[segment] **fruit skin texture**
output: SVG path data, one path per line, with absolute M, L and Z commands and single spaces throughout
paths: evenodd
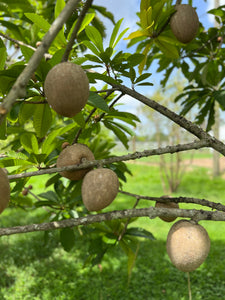
M 54 111 L 55 110 L 58 114 L 67 117 L 72 117 L 76 115 L 84 107 L 87 102 L 89 94 L 89 82 L 86 74 L 80 66 L 70 62 L 64 62 L 56 65 L 49 71 L 46 77 L 44 85 L 44 90 L 47 101 Z
M 91 161 L 95 159 L 94 155 L 87 145 L 76 143 L 63 149 L 59 155 L 57 161 L 57 167 L 62 167 L 72 165 L 80 164 L 86 160 Z M 66 171 L 60 172 L 61 175 L 71 180 L 78 180 L 82 179 L 85 175 L 85 174 L 91 170 L 91 168 L 87 168 L 87 169 L 76 170 L 72 171 Z
M 180 42 L 184 43 L 188 43 L 192 40 L 193 40 L 197 33 L 199 26 L 199 21 L 198 16 L 194 8 L 191 6 L 187 4 L 185 4 L 175 5 L 176 11 L 172 16 L 170 22 L 171 29 L 173 33 Z
M 167 238 L 167 252 L 171 261 L 175 266 L 178 269 L 184 272 L 188 272 L 193 271 L 199 267 L 203 263 L 207 257 L 210 250 L 210 240 L 207 232 L 201 225 L 197 224 L 192 221 L 185 220 L 181 220 L 175 223 L 174 223 L 169 232 Z
M 115 198 L 118 192 L 119 186 L 119 181 L 117 176 L 112 170 L 104 168 L 100 168 L 91 171 L 86 174 L 83 180 L 82 185 L 82 196 L 83 202 L 86 208 L 90 211 L 98 211 L 110 205 Z
M 155 207 L 162 208 L 177 208 L 175 209 L 179 208 L 179 205 L 177 203 L 173 202 L 165 202 L 167 203 L 157 201 L 155 205 Z M 161 216 L 159 218 L 164 221 L 169 222 L 171 222 L 175 220 L 176 218 L 177 217 Z
M 10 187 L 8 178 L 4 170 L 0 168 L 0 192 L 1 190 L 0 197 L 0 213 L 4 212 L 3 211 L 8 205 L 10 198 Z

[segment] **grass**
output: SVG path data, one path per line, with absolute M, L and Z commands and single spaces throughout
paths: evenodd
M 188 299 L 187 280 L 187 274 L 179 271 L 170 263 L 166 251 L 166 239 L 171 223 L 166 223 L 158 219 L 140 218 L 134 225 L 143 227 L 151 231 L 156 238 L 156 241 L 142 240 L 129 286 L 127 272 L 127 258 L 120 248 L 111 248 L 106 254 L 102 263 L 102 267 L 84 268 L 83 263 L 88 251 L 88 245 L 84 241 L 77 238 L 76 245 L 69 254 L 63 250 L 59 242 L 59 232 L 55 231 L 49 233 L 48 243 L 45 243 L 43 232 L 39 232 L 1 237 L 0 246 L 1 259 L 0 264 L 0 300 L 50 300 L 54 299 L 61 300 L 72 300 L 139 299 L 161 300 Z M 225 246 L 224 238 L 225 226 L 222 222 L 202 221 L 201 223 L 208 231 L 211 241 L 211 248 L 209 256 L 200 268 L 191 273 L 191 279 L 193 299 L 198 300 L 208 300 L 223 299 L 225 290 L 224 270 L 225 260 L 224 254 Z M 185 175 L 176 195 L 204 198 L 225 204 L 224 178 L 211 179 L 208 169 L 202 168 L 197 168 Z M 129 178 L 123 189 L 130 192 L 143 195 L 159 196 L 163 194 L 158 168 L 154 166 L 145 166 L 131 163 L 130 168 L 134 176 Z M 42 208 L 28 213 L 22 210 L 8 209 L 1 215 L 0 223 L 3 227 L 42 222 Z M 120 194 L 110 207 L 110 210 L 130 208 L 134 205 L 135 199 Z M 138 207 L 154 206 L 154 202 L 141 200 Z M 38 184 L 38 189 L 42 189 L 43 179 Z M 182 207 L 193 207 L 193 205 L 183 204 Z

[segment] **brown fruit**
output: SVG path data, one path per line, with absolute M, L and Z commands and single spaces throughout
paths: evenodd
M 86 208 L 90 211 L 98 211 L 110 205 L 115 198 L 118 192 L 119 187 L 119 183 L 117 175 L 113 171 L 109 169 L 104 168 L 100 168 L 91 171 L 86 174 L 83 180 L 82 185 L 82 196 L 83 202 Z
M 155 204 L 155 207 L 162 208 L 179 208 L 179 205 L 177 203 L 171 202 L 167 202 L 165 203 L 157 201 Z M 176 218 L 177 217 L 164 216 L 160 216 L 159 218 L 164 221 L 169 222 L 171 222 L 175 220 Z
M 193 40 L 197 33 L 199 26 L 199 21 L 198 16 L 194 8 L 191 6 L 187 4 L 185 4 L 175 5 L 176 11 L 172 16 L 170 22 L 171 29 L 173 33 L 180 42 L 184 43 L 188 43 L 192 40 Z
M 28 194 L 28 189 L 26 188 L 22 190 L 22 194 L 23 196 L 27 196 Z
M 49 71 L 46 77 L 44 85 L 44 91 L 48 102 L 51 107 L 59 114 L 66 117 L 72 117 L 76 115 L 84 107 L 87 102 L 89 94 L 89 82 L 85 72 L 80 66 L 70 62 L 64 62 L 56 65 Z
M 70 146 L 68 146 L 62 150 L 58 157 L 57 162 L 57 167 L 62 167 L 72 165 L 78 165 L 85 161 L 85 160 L 90 161 L 94 160 L 95 159 L 94 155 L 90 149 L 86 145 L 77 143 Z M 91 170 L 91 168 L 87 168 L 87 169 L 76 170 L 72 171 L 66 171 L 60 172 L 61 175 L 71 180 L 78 180 L 82 179 L 87 172 Z
M 41 41 L 37 41 L 36 44 L 36 48 L 37 48 L 41 45 Z
M 167 238 L 167 252 L 171 261 L 175 266 L 178 269 L 184 272 L 188 272 L 193 271 L 199 267 L 203 263 L 207 257 L 210 249 L 210 240 L 207 232 L 202 226 L 197 224 L 192 221 L 185 220 L 181 220 L 175 223 L 174 223 L 169 232 Z
M 66 149 L 65 148 L 71 145 L 67 142 L 63 142 L 63 144 L 61 146 L 62 149 Z
M 10 199 L 10 187 L 8 178 L 5 171 L 1 168 L 0 169 L 0 192 L 1 190 L 0 197 L 0 213 L 7 207 Z

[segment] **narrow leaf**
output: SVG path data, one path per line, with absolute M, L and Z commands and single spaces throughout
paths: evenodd
M 60 230 L 60 241 L 64 250 L 68 252 L 74 247 L 75 243 L 75 235 L 73 229 L 69 228 L 64 228 Z
M 39 150 L 38 152 L 38 142 L 36 137 L 35 134 L 31 133 L 24 133 L 21 137 L 20 139 L 21 143 L 24 148 L 28 153 L 32 153 L 32 152 L 36 154 L 38 154 Z
M 116 39 L 116 37 L 118 33 L 120 27 L 123 20 L 124 19 L 120 19 L 116 24 L 114 27 L 110 40 L 109 45 L 109 47 L 114 48 L 114 43 Z
M 103 46 L 103 41 L 102 37 L 100 33 L 95 27 L 91 26 L 86 26 L 85 31 L 88 37 L 93 44 L 97 47 L 100 52 L 103 52 L 104 51 Z
M 89 97 L 88 100 L 88 104 L 89 104 L 95 107 L 100 109 L 105 112 L 108 112 L 109 110 L 108 106 L 104 99 L 99 95 L 97 93 L 90 91 Z
M 52 113 L 50 108 L 48 104 L 42 104 L 38 105 L 35 106 L 37 106 L 34 113 L 33 120 L 33 124 L 38 137 L 44 137 L 46 134 L 51 125 L 52 121 Z

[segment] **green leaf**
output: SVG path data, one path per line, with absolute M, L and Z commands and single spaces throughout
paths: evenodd
M 75 243 L 75 237 L 74 230 L 70 228 L 64 228 L 60 230 L 60 241 L 64 250 L 68 252 L 74 247 Z
M 25 16 L 46 33 L 48 32 L 51 26 L 42 16 L 38 15 L 35 13 L 25 13 Z M 66 44 L 66 40 L 63 33 L 63 30 L 61 30 L 56 37 L 54 41 L 55 44 L 59 46 L 64 46 Z
M 24 133 L 20 138 L 21 143 L 24 148 L 28 153 L 32 153 L 32 152 L 36 154 L 38 154 L 39 150 L 38 152 L 38 142 L 36 137 L 35 134 L 31 133 Z
M 151 39 L 144 49 L 142 53 L 144 54 L 144 58 L 140 64 L 139 63 L 138 70 L 140 75 L 141 75 L 144 69 L 147 59 L 148 53 L 153 43 L 153 39 L 152 41 Z
M 141 0 L 140 7 L 140 11 L 147 10 L 149 6 L 150 8 L 151 5 L 151 0 Z
M 140 122 L 140 119 L 135 115 L 131 113 L 127 112 L 114 111 L 110 111 L 105 117 L 105 119 L 115 119 L 113 118 L 119 119 L 133 126 L 136 126 L 136 123 L 133 121 Z
M 7 130 L 6 132 L 7 126 L 7 120 L 6 118 L 4 119 L 3 120 L 0 126 L 0 140 L 5 140 L 7 137 Z
M 105 112 L 108 112 L 109 110 L 108 106 L 104 99 L 99 95 L 96 93 L 92 91 L 91 90 L 89 96 L 88 100 L 88 104 L 100 109 Z
M 4 158 L 5 159 L 0 159 L 0 167 L 4 167 L 19 166 L 31 166 L 34 164 L 32 163 L 22 159 L 18 159 Z
M 125 147 L 127 149 L 129 148 L 128 141 L 128 139 L 125 133 L 119 128 L 118 127 L 118 126 L 114 124 L 116 123 L 109 122 L 110 121 L 106 120 L 103 121 L 105 126 L 113 132 L 122 143 Z
M 220 91 L 215 91 L 213 94 L 214 97 L 219 103 L 223 109 L 224 111 L 225 109 L 225 90 L 218 90 Z
M 31 57 L 34 53 L 34 50 L 28 47 L 24 46 L 21 45 L 20 48 L 22 53 L 24 57 L 26 62 L 30 62 L 29 61 Z
M 54 204 L 58 203 L 57 204 L 61 201 L 60 200 L 55 192 L 51 191 L 49 191 L 42 193 L 38 194 L 38 197 L 48 200 L 52 201 Z
M 41 16 L 35 13 L 25 13 L 25 16 L 35 24 L 46 33 L 46 31 L 47 33 L 50 27 L 50 24 Z
M 7 57 L 7 51 L 5 46 L 1 38 L 0 40 L 0 70 L 3 70 L 5 68 L 5 64 Z
M 114 48 L 115 46 L 115 41 L 119 30 L 122 22 L 123 20 L 124 19 L 120 19 L 115 25 L 111 36 L 110 38 L 109 47 Z
M 57 0 L 55 7 L 55 19 L 57 18 L 65 6 L 65 1 L 63 0 Z
M 151 240 L 155 240 L 155 238 L 152 233 L 142 228 L 134 227 L 127 229 L 126 233 L 125 234 L 125 235 L 129 235 L 134 236 L 146 238 Z
M 139 53 L 136 53 L 131 55 L 127 58 L 128 64 L 129 62 L 129 65 L 133 67 L 141 63 L 145 56 L 144 55 Z
M 94 5 L 92 5 L 92 9 L 93 8 L 103 15 L 105 17 L 111 20 L 114 25 L 115 23 L 114 16 L 111 12 L 107 11 L 105 7 Z
M 135 84 L 140 82 L 146 79 L 152 75 L 152 73 L 145 73 L 141 75 L 136 79 Z
M 89 13 L 87 14 L 86 14 L 78 31 L 78 34 L 85 29 L 85 27 L 89 25 L 95 16 L 95 13 Z M 70 39 L 76 25 L 77 21 L 78 20 L 76 20 L 71 28 L 67 38 L 68 40 Z
M 156 44 L 163 53 L 168 57 L 172 59 L 178 59 L 179 57 L 179 53 L 177 47 L 174 45 L 165 41 L 163 37 L 162 40 L 160 36 L 158 38 L 154 39 L 155 44 Z
M 40 138 L 45 136 L 51 125 L 52 121 L 52 113 L 50 108 L 48 104 L 37 104 L 36 107 L 33 118 L 33 122 L 34 128 L 36 132 L 38 137 L 40 137 Z
M 69 131 L 78 125 L 74 122 L 64 127 L 51 131 L 51 133 L 47 136 L 42 145 L 42 153 L 44 153 L 47 155 L 49 155 L 56 147 L 56 143 L 57 137 L 60 137 L 65 133 Z
M 6 27 L 14 37 L 15 38 L 21 41 L 24 41 L 25 42 L 23 34 L 21 29 L 20 26 L 17 25 L 12 23 L 13 22 L 9 22 L 4 20 L 0 20 L 0 24 L 4 27 Z
M 100 56 L 100 53 L 94 44 L 93 44 L 89 41 L 88 40 L 84 40 L 83 42 L 82 40 L 82 44 L 83 44 L 89 49 L 98 57 Z
M 145 37 L 146 35 L 147 34 L 143 31 L 139 30 L 136 31 L 131 33 L 128 37 L 124 38 L 124 40 L 132 39 L 140 37 Z
M 103 44 L 103 40 L 101 35 L 100 33 L 95 27 L 91 26 L 86 26 L 85 31 L 87 35 L 90 40 L 97 48 L 100 52 L 104 52 Z
M 113 78 L 106 75 L 95 72 L 91 73 L 90 72 L 86 75 L 88 75 L 88 79 L 89 78 L 92 80 L 101 80 L 105 82 L 106 83 L 118 84 L 118 82 L 114 79 Z
M 15 10 L 20 10 L 24 12 L 34 11 L 34 9 L 31 5 L 28 0 L 16 0 L 18 1 L 12 0 L 1 0 L 1 2 L 6 3 L 10 8 L 12 10 L 17 11 Z
M 0 70 L 0 89 L 3 94 L 6 94 L 12 86 L 20 74 L 24 69 L 24 65 L 14 65 L 9 68 L 10 69 L 4 70 Z
M 19 114 L 19 123 L 22 124 L 23 124 L 32 118 L 35 110 L 36 105 L 34 104 L 29 104 L 28 100 L 27 102 L 23 102 L 20 107 Z

